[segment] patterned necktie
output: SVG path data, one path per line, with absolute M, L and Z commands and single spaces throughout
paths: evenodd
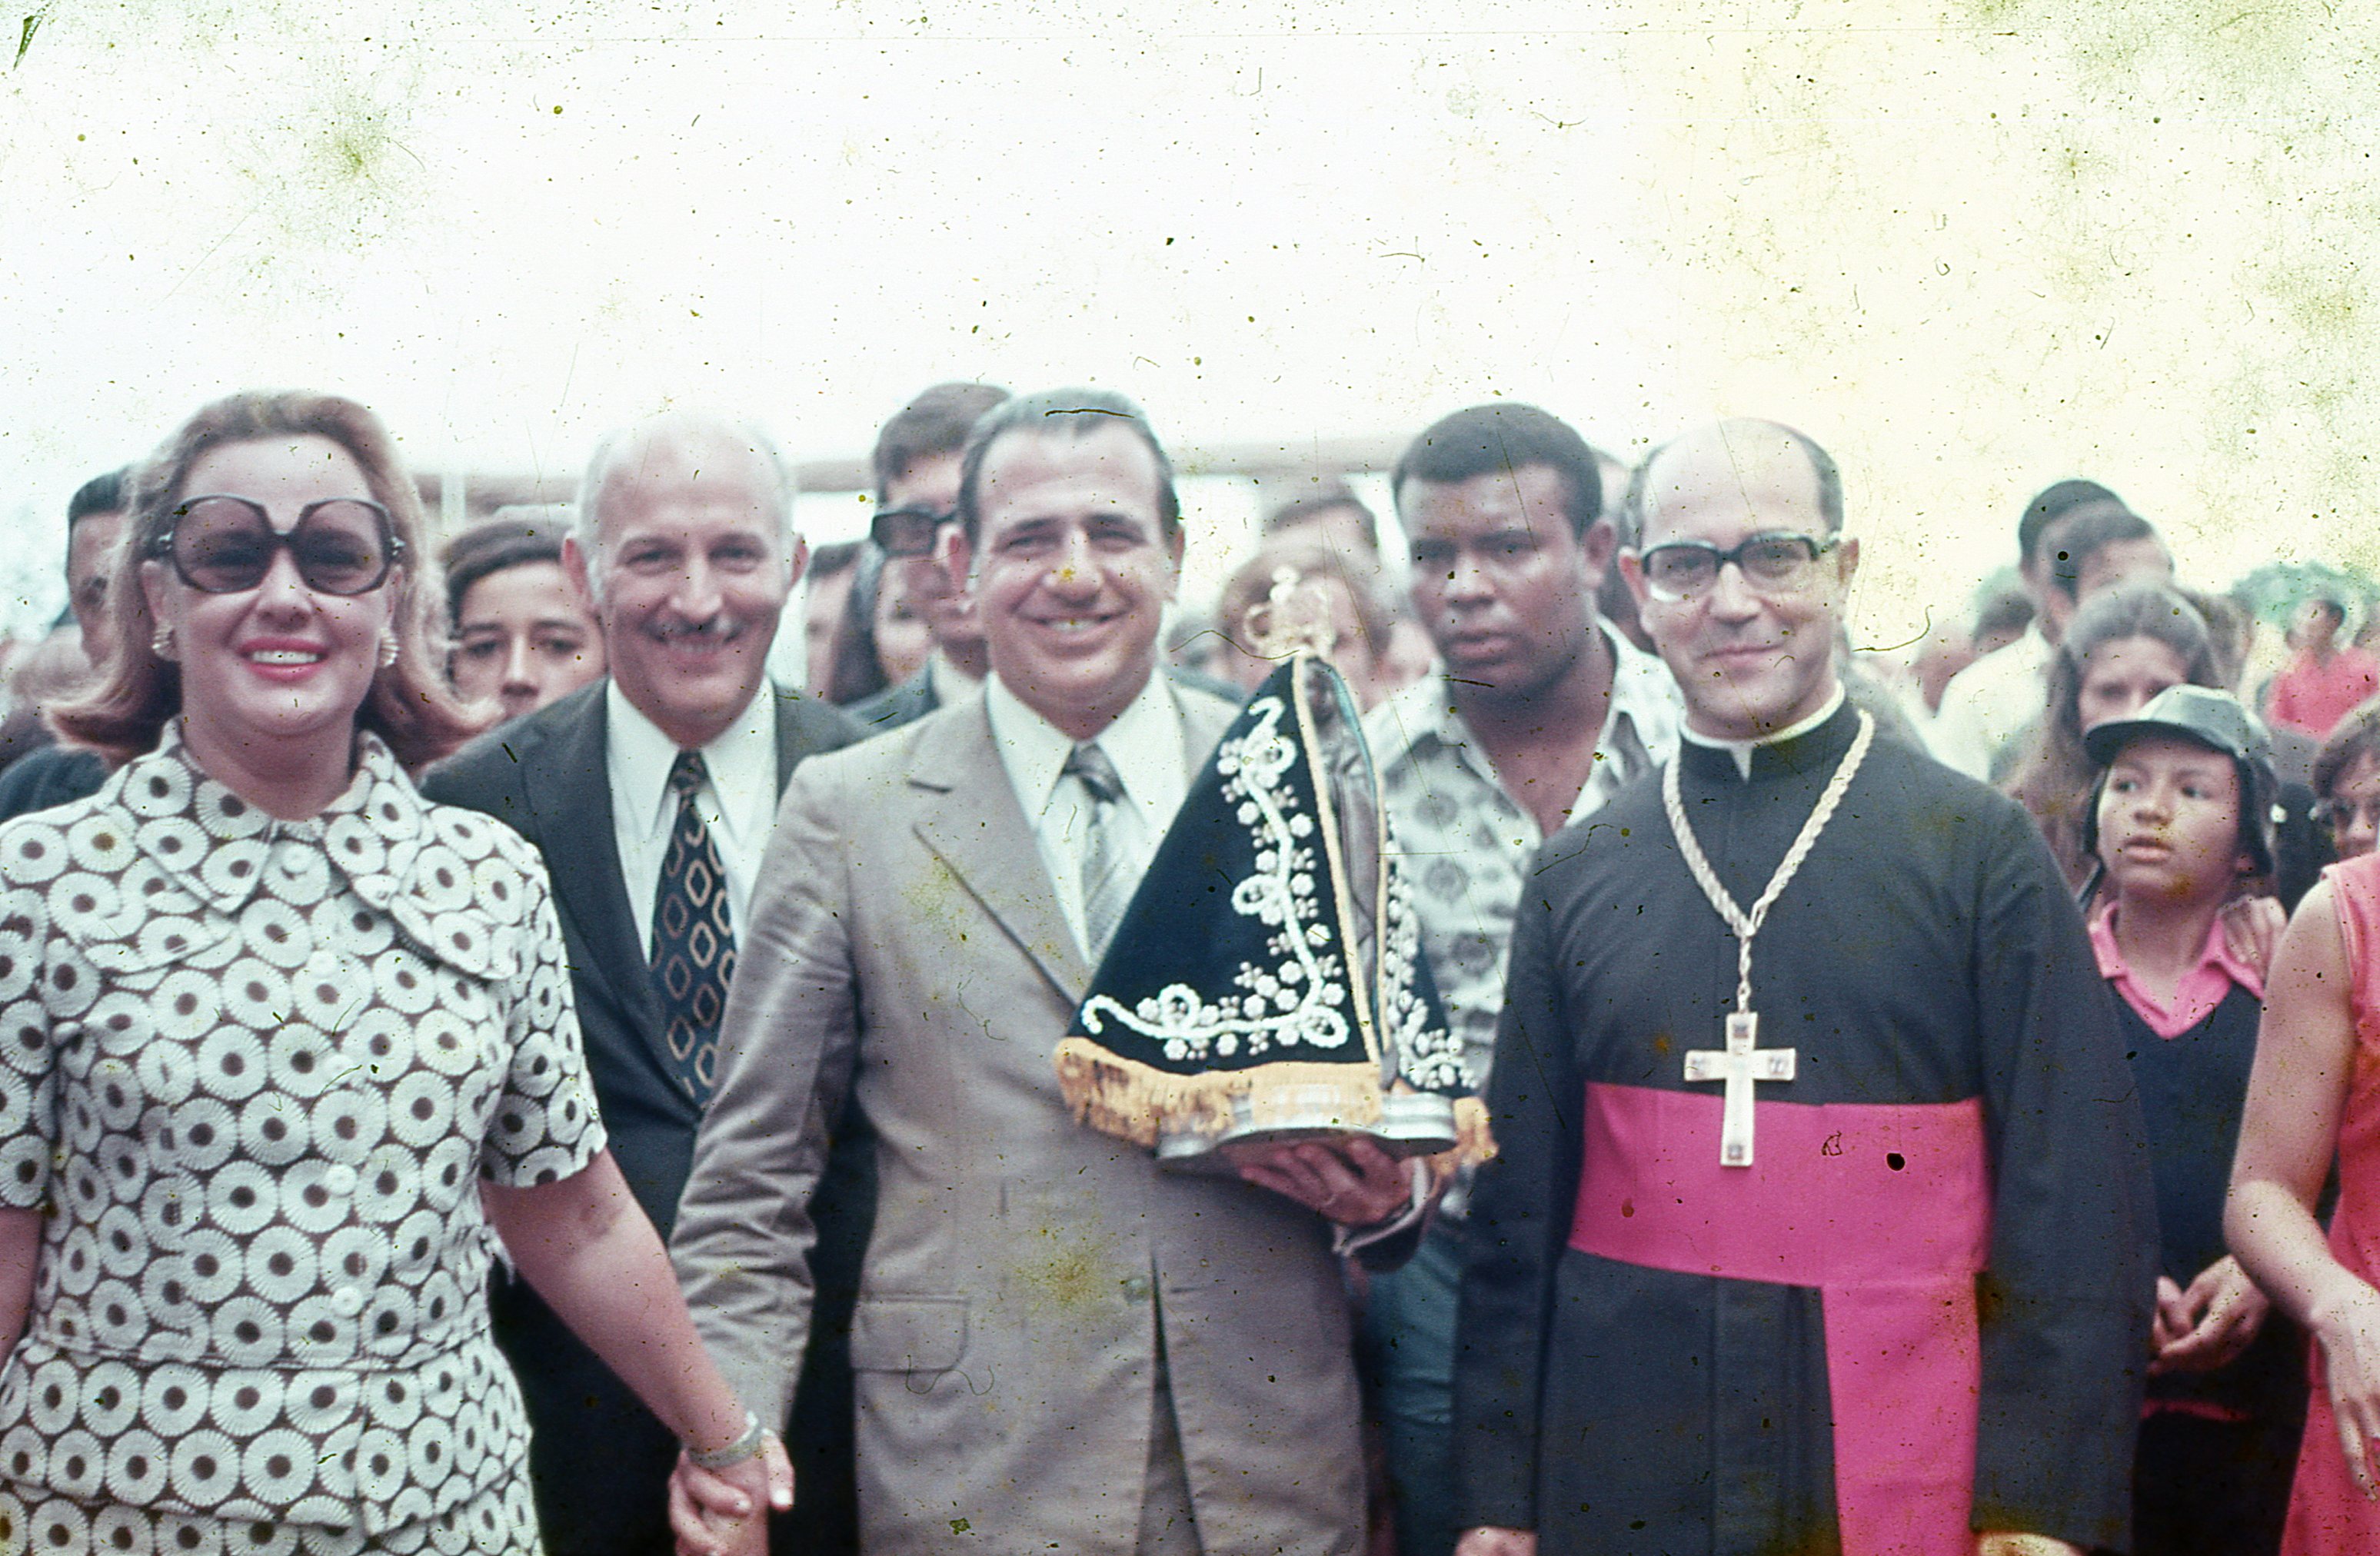
M 654 988 L 663 1014 L 666 1046 L 677 1070 L 675 1078 L 698 1104 L 707 1105 L 716 1081 L 720 1019 L 737 957 L 725 874 L 718 850 L 695 805 L 696 791 L 707 781 L 707 770 L 699 752 L 685 751 L 677 755 L 668 779 L 680 799 L 655 897 L 650 959 Z
M 1124 789 L 1112 763 L 1097 742 L 1075 745 L 1061 774 L 1076 779 L 1089 798 L 1088 818 L 1077 842 L 1080 896 L 1089 960 L 1099 961 L 1137 886 L 1132 871 L 1127 868 L 1121 806 Z

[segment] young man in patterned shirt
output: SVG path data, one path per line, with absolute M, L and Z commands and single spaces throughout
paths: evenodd
M 1599 620 L 1595 599 L 1617 545 L 1594 452 L 1571 427 L 1535 406 L 1491 404 L 1451 414 L 1419 436 L 1398 463 L 1392 487 L 1413 563 L 1412 600 L 1443 668 L 1384 703 L 1366 723 L 1400 842 L 1410 857 L 1427 954 L 1476 1086 L 1484 1088 L 1502 997 L 1506 947 L 1530 857 L 1547 836 L 1599 807 L 1623 783 L 1669 757 L 1676 747 L 1680 701 L 1669 671 Z M 1401 1556 L 1448 1556 L 1457 1534 L 1451 1475 L 1451 1392 L 1463 1185 L 1456 1185 L 1415 1260 L 1372 1282 L 1366 1320 L 1366 1348 L 1387 1426 Z

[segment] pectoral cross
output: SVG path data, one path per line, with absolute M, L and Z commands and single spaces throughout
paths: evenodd
M 1688 1082 L 1724 1081 L 1720 1154 L 1722 1167 L 1750 1167 L 1754 1163 L 1755 1085 L 1760 1081 L 1790 1081 L 1794 1079 L 1797 1051 L 1791 1048 L 1757 1049 L 1757 1013 L 1739 1010 L 1725 1017 L 1725 1050 L 1690 1050 L 1684 1056 L 1684 1080 Z

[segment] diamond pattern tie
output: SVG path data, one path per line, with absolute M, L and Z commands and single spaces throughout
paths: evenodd
M 650 959 L 654 987 L 663 1014 L 666 1047 L 676 1069 L 675 1078 L 698 1104 L 707 1104 L 716 1082 L 720 1019 L 737 957 L 725 874 L 716 845 L 696 807 L 695 795 L 707 780 L 707 769 L 698 751 L 680 752 L 668 778 L 680 801 L 656 892 Z
M 1122 781 L 1110 757 L 1096 742 L 1075 745 L 1061 773 L 1075 779 L 1089 797 L 1088 818 L 1078 841 L 1078 867 L 1087 949 L 1093 964 L 1100 960 L 1138 883 L 1128 864 L 1121 807 L 1123 792 Z

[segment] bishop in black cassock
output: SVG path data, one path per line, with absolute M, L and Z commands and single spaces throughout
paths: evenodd
M 2039 1533 L 2087 1547 L 2123 1548 L 2155 1268 L 2155 1215 L 2139 1108 L 2082 925 L 2046 848 L 2016 804 L 1900 744 L 1877 741 L 1756 936 L 1750 981 L 1760 1048 L 1793 1050 L 1792 1079 L 1753 1080 L 1754 1164 L 1718 1164 L 1720 1084 L 1685 1080 L 1688 1053 L 1723 1051 L 1725 1017 L 1737 1005 L 1738 942 L 1686 865 L 1654 776 L 1544 846 L 1515 929 L 1488 1106 L 1500 1150 L 1475 1188 L 1463 1298 L 1456 1419 L 1463 1526 L 1536 1530 L 1540 1553 L 1968 1552 L 1974 1530 Z M 1678 798 L 1718 882 L 1745 909 L 1759 899 L 1854 741 L 1860 716 L 1839 694 L 1771 743 L 1682 747 Z

